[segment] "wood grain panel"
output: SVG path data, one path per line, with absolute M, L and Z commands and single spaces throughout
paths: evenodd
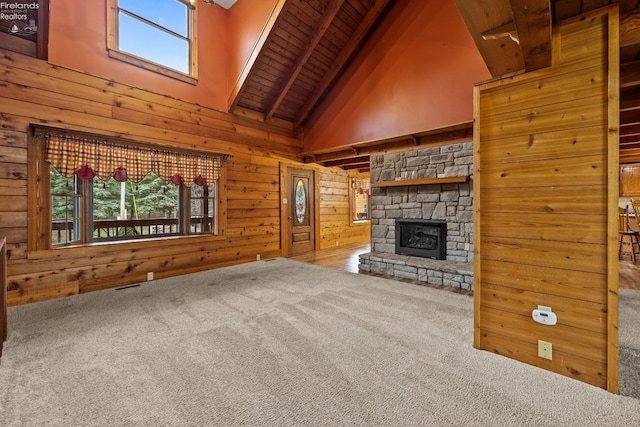
M 534 213 L 526 212 L 516 213 L 489 212 L 483 215 L 484 224 L 483 231 L 484 237 L 514 237 L 525 239 L 600 244 L 606 240 L 607 234 L 606 230 L 607 218 L 605 214 L 582 214 Z
M 550 295 L 517 289 L 507 286 L 498 286 L 484 282 L 482 288 L 482 294 L 483 306 L 498 311 L 503 311 L 522 316 L 524 318 L 531 317 L 533 310 L 537 308 L 539 300 L 544 299 L 545 303 L 553 308 L 558 317 L 558 324 L 568 326 L 579 329 L 583 329 L 601 334 L 606 334 L 606 303 L 597 303 L 585 301 L 581 299 L 572 299 L 555 295 Z M 540 330 L 544 330 L 545 326 L 541 326 Z M 593 315 L 600 312 L 599 316 Z
M 484 330 L 516 340 L 528 341 L 537 344 L 538 339 L 553 343 L 553 349 L 559 351 L 577 356 L 582 355 L 584 359 L 604 364 L 606 360 L 606 335 L 581 328 L 576 328 L 561 324 L 560 322 L 552 327 L 531 321 L 531 315 L 523 316 L 483 306 L 481 314 L 484 320 Z M 537 349 L 534 355 L 537 356 Z
M 615 242 L 617 215 L 612 213 L 617 204 L 617 146 L 618 119 L 617 38 L 617 5 L 556 24 L 553 33 L 553 64 L 550 68 L 478 86 L 475 91 L 474 160 L 475 333 L 473 342 L 476 347 L 502 354 L 615 392 L 617 387 L 617 246 Z M 558 324 L 552 327 L 533 322 L 531 312 L 538 305 L 550 306 L 558 316 Z M 537 340 L 549 341 L 553 346 L 553 361 L 538 357 Z M 609 32 L 614 35 L 609 50 Z
M 521 291 L 528 291 L 587 301 L 600 304 L 606 304 L 607 294 L 603 287 L 606 282 L 606 276 L 603 274 L 535 265 L 528 265 L 520 263 L 512 263 L 505 260 L 498 260 L 482 259 L 483 269 L 483 288 L 485 284 L 507 287 Z
M 483 175 L 482 188 L 506 188 L 539 186 L 543 187 L 584 185 L 591 186 L 603 186 L 607 184 L 607 163 L 605 158 L 593 156 L 589 157 L 579 157 L 575 156 L 570 158 L 558 158 L 552 162 L 547 160 L 524 162 L 500 163 L 493 162 L 486 165 L 483 160 L 479 166 L 480 171 Z
M 546 105 L 546 100 L 551 96 L 561 99 L 577 99 L 589 97 L 596 95 L 606 88 L 607 82 L 607 74 L 601 67 L 593 66 L 566 71 L 572 75 L 552 73 L 548 71 L 536 73 L 537 78 L 528 79 L 513 85 L 513 89 L 508 96 L 501 92 L 488 91 L 484 93 L 481 101 L 487 108 L 482 115 L 498 115 L 510 113 L 514 111 L 531 109 Z
M 606 253 L 606 243 L 596 244 L 590 244 L 561 241 L 528 240 L 509 237 L 486 237 L 482 236 L 479 241 L 483 246 L 483 252 L 475 259 L 500 261 L 526 265 L 531 265 L 601 274 L 606 274 L 607 270 Z
M 494 163 L 509 163 L 517 161 L 525 161 L 574 157 L 578 151 L 581 156 L 597 156 L 601 157 L 607 152 L 606 135 L 599 126 L 591 129 L 577 128 L 561 131 L 519 135 L 503 138 L 487 139 L 483 141 L 483 165 Z
M 582 214 L 594 214 L 605 215 L 600 210 L 607 198 L 607 187 L 603 185 L 593 185 L 587 186 L 581 185 L 567 187 L 557 186 L 542 187 L 538 186 L 490 188 L 483 188 L 482 195 L 482 210 L 489 212 L 517 213 L 521 212 L 538 213 L 548 213 L 577 214 L 580 219 Z M 536 185 L 536 181 L 530 184 Z
M 592 385 L 603 388 L 607 387 L 606 368 L 605 362 L 597 362 L 579 357 L 553 347 L 554 359 L 560 358 L 565 362 L 561 365 L 548 360 L 539 358 L 537 354 L 538 347 L 536 342 L 526 341 L 514 339 L 490 331 L 483 332 L 483 340 L 487 350 L 508 357 L 563 375 L 568 376 Z
M 153 271 L 156 279 L 227 265 L 255 260 L 258 253 L 265 258 L 280 255 L 279 161 L 284 158 L 294 161 L 302 146 L 301 136 L 275 118 L 268 124 L 241 109 L 238 116 L 216 111 L 188 102 L 53 65 L 16 54 L 0 56 L 0 70 L 3 87 L 0 106 L 4 126 L 0 133 L 0 194 L 7 202 L 0 218 L 0 232 L 9 235 L 9 304 L 18 304 L 129 284 L 146 280 L 146 272 Z M 51 250 L 29 250 L 30 211 L 36 207 L 27 199 L 28 167 L 27 132 L 31 123 L 54 123 L 58 127 L 164 145 L 233 154 L 224 167 L 230 180 L 223 190 L 228 209 L 220 214 L 226 219 L 228 234 L 220 236 L 173 238 Z
M 480 137 L 484 139 L 496 139 L 513 136 L 534 134 L 547 132 L 552 129 L 556 131 L 590 127 L 602 127 L 605 123 L 607 102 L 600 97 L 589 97 L 569 100 L 559 99 L 555 103 L 532 107 L 525 110 L 520 110 L 498 116 L 489 114 L 480 118 L 483 124 Z
M 554 38 L 553 52 L 556 66 L 562 65 L 589 62 L 593 64 L 601 64 L 607 62 L 608 43 L 609 38 L 608 31 L 608 14 L 602 14 L 600 10 L 578 16 L 559 23 L 558 23 L 554 31 L 561 36 Z

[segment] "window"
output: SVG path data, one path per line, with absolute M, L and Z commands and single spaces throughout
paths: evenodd
M 350 200 L 351 206 L 350 210 L 351 214 L 351 222 L 362 222 L 370 220 L 370 178 L 366 174 L 350 175 Z
M 189 0 L 108 0 L 108 38 L 107 43 L 110 56 L 152 71 L 195 84 L 196 72 L 196 52 L 195 9 Z
M 34 158 L 38 177 L 31 185 L 37 197 L 37 238 L 36 247 L 43 250 L 64 247 L 87 245 L 97 243 L 198 235 L 209 236 L 221 236 L 224 232 L 224 224 L 219 215 L 225 208 L 225 201 L 219 190 L 223 174 L 224 155 L 167 151 L 141 145 L 123 145 L 109 141 L 42 133 L 35 138 L 36 154 L 29 154 Z

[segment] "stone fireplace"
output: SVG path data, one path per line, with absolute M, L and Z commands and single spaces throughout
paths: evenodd
M 467 142 L 383 155 L 371 156 L 371 180 L 372 184 L 371 207 L 371 252 L 360 256 L 360 271 L 388 275 L 469 290 L 473 289 L 473 200 L 472 183 L 473 161 L 472 142 Z M 424 229 L 425 224 L 438 224 L 444 231 L 440 236 L 444 241 L 435 254 L 432 247 L 428 252 L 408 250 L 399 250 L 396 243 L 396 234 L 401 232 L 398 227 L 413 222 L 415 231 L 422 234 L 421 239 L 415 236 L 409 246 L 433 246 L 434 229 Z M 448 177 L 464 177 L 463 182 L 447 182 Z M 375 185 L 382 182 L 388 186 Z

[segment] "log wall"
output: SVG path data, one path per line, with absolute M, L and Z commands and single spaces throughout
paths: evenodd
M 617 388 L 617 296 L 618 278 L 616 241 L 618 157 L 618 88 L 617 5 L 554 26 L 553 43 L 554 61 L 551 68 L 477 86 L 475 90 L 475 127 L 474 131 L 475 203 L 475 346 L 616 392 Z M 558 323 L 554 327 L 532 321 L 532 311 L 539 305 L 550 306 L 557 315 Z M 539 357 L 538 340 L 552 343 L 552 360 Z
M 352 223 L 351 218 L 352 212 L 350 208 L 350 176 L 358 176 L 369 179 L 370 173 L 363 173 L 359 174 L 354 172 L 349 173 L 340 169 L 332 168 L 322 168 L 318 171 L 319 179 L 319 205 L 320 231 L 319 248 L 322 249 L 351 244 L 370 242 L 371 221 Z
M 302 138 L 283 123 L 268 125 L 247 113 L 236 116 L 205 108 L 195 104 L 61 67 L 15 53 L 0 50 L 0 199 L 0 234 L 7 237 L 8 267 L 8 303 L 12 305 L 134 283 L 146 280 L 146 272 L 154 272 L 155 279 L 237 263 L 255 260 L 258 253 L 262 259 L 281 255 L 280 243 L 279 162 L 283 159 L 294 161 L 302 146 Z M 45 124 L 57 127 L 179 147 L 232 154 L 226 165 L 226 233 L 224 237 L 193 237 L 88 247 L 84 252 L 62 249 L 34 254 L 28 246 L 29 207 L 27 151 L 29 124 Z

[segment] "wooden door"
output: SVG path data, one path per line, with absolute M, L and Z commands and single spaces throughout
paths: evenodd
M 314 171 L 289 167 L 288 172 L 289 194 L 288 214 L 287 218 L 288 222 L 288 255 L 290 256 L 314 250 L 315 248 L 315 228 Z

